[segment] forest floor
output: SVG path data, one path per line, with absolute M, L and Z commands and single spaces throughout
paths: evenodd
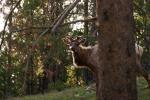
M 96 97 L 95 91 L 91 90 L 87 90 L 86 87 L 74 87 L 76 88 L 72 88 L 66 89 L 62 91 L 52 91 L 48 93 L 35 95 L 29 96 L 20 97 L 12 98 L 7 99 L 9 100 L 95 100 L 95 95 Z M 147 85 L 146 81 L 142 78 L 138 78 L 137 80 L 138 92 L 138 100 L 150 100 L 150 89 L 146 88 L 147 86 Z

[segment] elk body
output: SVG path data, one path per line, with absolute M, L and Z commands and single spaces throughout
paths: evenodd
M 56 79 L 56 75 L 57 75 L 56 71 L 54 69 L 53 71 L 49 69 L 47 69 L 46 72 L 46 76 L 49 82 L 51 82 L 55 83 Z
M 98 49 L 98 45 L 93 46 L 85 47 L 81 45 L 80 44 L 77 48 L 76 47 L 74 51 L 72 47 L 72 51 L 71 54 L 72 52 L 73 63 L 75 67 L 89 67 L 89 69 L 92 69 L 90 70 L 95 71 L 96 67 L 98 64 L 98 55 L 97 57 L 98 53 L 97 51 Z
M 45 93 L 43 92 L 48 89 L 48 85 L 50 81 L 51 82 L 55 83 L 56 79 L 56 73 L 57 75 L 56 71 L 51 70 L 46 68 L 45 69 L 44 67 L 43 72 L 41 76 L 39 76 L 39 91 L 41 91 L 41 93 Z
M 84 67 L 88 67 L 90 69 L 94 72 L 96 72 L 96 67 L 99 67 L 96 65 L 100 65 L 97 63 L 99 62 L 98 53 L 98 46 L 97 44 L 93 46 L 89 46 L 87 47 L 82 45 L 82 43 L 83 43 L 85 39 L 80 38 L 82 37 L 76 37 L 78 38 L 74 39 L 71 37 L 67 37 L 65 40 L 66 44 L 68 45 L 70 49 L 72 54 L 73 62 L 74 66 L 78 68 Z M 141 64 L 141 59 L 143 52 L 143 48 L 140 46 L 136 44 L 135 43 L 136 58 L 136 62 L 138 74 L 139 72 L 147 81 L 150 87 L 150 80 L 147 73 L 145 72 L 144 68 Z

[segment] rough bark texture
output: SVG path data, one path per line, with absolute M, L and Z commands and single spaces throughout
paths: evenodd
M 101 34 L 99 37 L 99 66 L 96 73 L 97 79 L 97 100 L 137 100 L 136 79 L 135 70 L 135 46 L 133 34 L 134 30 L 133 12 L 132 9 L 132 0 L 97 0 L 97 13 L 98 17 L 99 29 L 101 30 Z

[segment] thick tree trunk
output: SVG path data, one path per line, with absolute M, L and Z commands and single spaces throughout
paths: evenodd
M 133 12 L 132 9 L 132 0 L 97 0 L 97 12 L 98 18 L 99 28 L 101 31 L 101 33 L 98 39 L 99 39 L 99 66 L 96 73 L 97 79 L 97 100 L 137 100 L 136 80 L 135 69 L 135 64 L 136 66 L 135 59 L 135 46 L 133 34 L 134 30 Z

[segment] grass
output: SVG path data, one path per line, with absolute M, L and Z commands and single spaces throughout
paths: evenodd
M 93 91 L 86 91 L 85 88 L 81 87 L 76 87 L 78 88 L 73 88 L 67 89 L 63 91 L 59 92 L 58 91 L 54 91 L 47 93 L 46 92 L 43 96 L 42 94 L 29 96 L 20 97 L 16 98 L 11 98 L 7 100 L 94 100 L 95 96 L 95 92 Z
M 142 78 L 138 78 L 137 80 L 138 92 L 138 100 L 150 100 L 150 88 L 147 88 L 148 85 L 146 81 Z
M 59 91 L 54 91 L 47 93 L 46 92 L 43 96 L 42 94 L 36 95 L 28 96 L 13 98 L 7 99 L 10 100 L 95 100 L 95 91 L 88 91 L 83 87 L 74 87 L 76 88 L 71 88 L 58 92 Z M 146 88 L 147 86 L 147 85 L 146 81 L 142 78 L 138 78 L 137 80 L 138 92 L 138 100 L 150 100 L 150 89 Z

